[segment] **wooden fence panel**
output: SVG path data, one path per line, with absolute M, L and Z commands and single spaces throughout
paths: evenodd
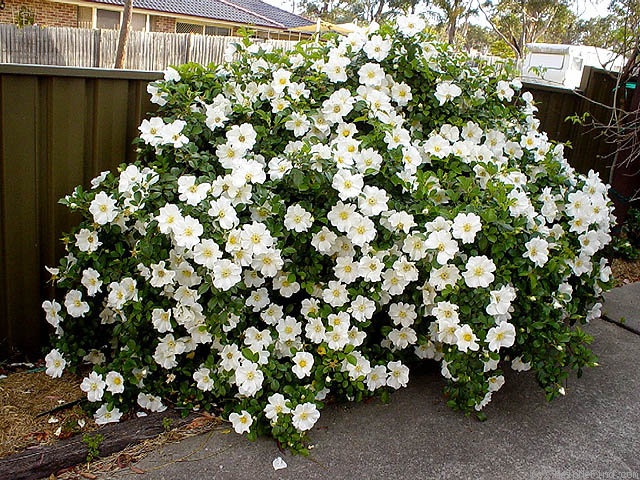
M 37 78 L 22 78 L 11 76 L 2 78 L 0 86 L 0 104 L 3 110 L 0 119 L 1 143 L 0 182 L 0 231 L 2 251 L 0 255 L 0 299 L 2 303 L 2 320 L 0 324 L 0 353 L 15 345 L 26 351 L 36 350 L 42 344 L 44 329 L 41 315 L 38 311 L 39 291 L 34 288 L 40 277 L 40 263 L 38 229 L 38 200 L 37 181 L 38 171 L 37 158 L 42 152 L 40 145 L 41 138 L 35 134 L 41 120 L 42 106 L 38 101 L 39 82 Z
M 587 111 L 596 122 L 606 123 L 611 112 L 605 105 L 612 105 L 615 80 L 605 71 L 587 67 L 584 73 L 582 91 L 576 92 L 571 90 L 526 83 L 524 88 L 532 93 L 539 109 L 538 114 L 542 130 L 546 132 L 551 139 L 561 142 L 569 142 L 571 146 L 565 149 L 566 156 L 570 164 L 580 172 L 585 173 L 592 169 L 600 174 L 601 178 L 607 183 L 616 146 L 606 142 L 601 130 L 594 128 L 589 122 L 583 126 L 567 121 L 567 117 L 575 115 L 581 116 Z
M 138 134 L 137 127 L 145 116 L 156 108 L 149 101 L 146 86 L 149 81 L 159 78 L 161 73 L 85 70 L 54 67 L 0 66 L 0 360 L 19 352 L 35 357 L 40 356 L 47 329 L 40 306 L 43 300 L 51 297 L 51 289 L 45 284 L 49 277 L 44 265 L 56 265 L 63 252 L 60 236 L 78 222 L 78 218 L 56 202 L 79 184 L 87 186 L 92 178 L 101 171 L 115 169 L 118 164 L 135 160 L 135 152 L 131 142 Z
M 115 63 L 115 56 L 119 32 L 115 30 L 97 30 L 74 28 L 29 26 L 20 29 L 10 24 L 0 24 L 0 63 L 30 64 L 112 68 Z M 188 62 L 197 62 L 207 65 L 212 62 L 221 64 L 226 46 L 230 42 L 240 40 L 236 37 L 223 37 L 186 34 L 132 31 L 129 37 L 125 67 L 134 70 L 161 71 L 171 65 L 178 65 Z M 279 48 L 290 49 L 295 45 L 295 41 L 267 40 Z

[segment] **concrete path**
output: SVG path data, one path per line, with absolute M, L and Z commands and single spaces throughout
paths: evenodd
M 505 385 L 485 410 L 489 419 L 482 423 L 452 411 L 445 405 L 441 391 L 443 384 L 438 371 L 414 372 L 409 387 L 393 395 L 389 406 L 376 401 L 365 404 L 327 407 L 310 436 L 314 446 L 309 458 L 280 453 L 273 441 L 266 439 L 250 442 L 225 428 L 162 447 L 135 465 L 146 474 L 135 474 L 126 469 L 107 477 L 114 480 L 285 479 L 299 480 L 312 479 L 492 479 L 640 479 L 640 336 L 606 320 L 596 320 L 586 328 L 595 338 L 593 349 L 599 357 L 600 367 L 587 370 L 582 378 L 570 377 L 566 397 L 547 403 L 531 372 L 509 374 Z M 626 287 L 624 292 L 638 309 L 627 314 L 627 320 L 640 317 L 640 285 Z M 271 462 L 280 455 L 289 467 L 275 472 Z M 607 313 L 614 317 L 614 312 L 607 303 Z M 613 297 L 618 302 L 620 293 L 616 291 Z
M 634 283 L 613 289 L 605 294 L 605 300 L 602 312 L 605 317 L 640 335 L 640 287 L 638 283 Z

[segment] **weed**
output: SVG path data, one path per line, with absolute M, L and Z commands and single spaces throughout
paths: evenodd
M 104 439 L 103 435 L 99 434 L 92 435 L 88 434 L 84 434 L 82 438 L 83 443 L 87 446 L 88 453 L 87 454 L 87 463 L 89 463 L 93 460 L 99 458 L 100 454 L 99 451 L 101 443 Z

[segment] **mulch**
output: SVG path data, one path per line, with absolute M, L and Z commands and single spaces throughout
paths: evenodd
M 130 414 L 122 422 L 99 427 L 80 405 L 86 398 L 79 387 L 82 377 L 66 372 L 62 378 L 53 379 L 46 375 L 41 364 L 16 364 L 0 366 L 0 478 L 31 479 L 44 477 L 57 480 L 89 479 L 97 478 L 96 474 L 102 474 L 124 468 L 130 469 L 133 473 L 143 473 L 133 465 L 151 451 L 166 443 L 209 431 L 223 423 L 219 418 L 204 412 L 199 414 L 193 413 L 183 419 L 177 411 L 169 410 L 161 414 L 153 414 L 140 418 Z M 84 434 L 104 436 L 100 446 L 100 458 L 89 463 L 85 462 L 88 450 L 83 438 Z
M 96 426 L 92 418 L 88 417 L 76 402 L 84 397 L 79 388 L 81 379 L 67 372 L 61 379 L 53 379 L 46 375 L 41 367 L 29 370 L 9 372 L 6 378 L 0 380 L 0 458 L 12 454 L 33 446 L 51 443 L 59 439 L 65 439 L 76 433 L 94 430 Z
M 636 260 L 632 260 L 614 259 L 611 266 L 612 267 L 613 277 L 615 278 L 618 285 L 623 285 L 640 281 L 640 259 Z

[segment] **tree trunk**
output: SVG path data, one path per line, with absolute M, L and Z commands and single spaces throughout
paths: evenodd
M 528 24 L 527 19 L 526 5 L 525 0 L 521 0 L 522 16 L 522 26 L 520 37 L 516 43 L 517 47 L 517 60 L 519 64 L 524 58 L 524 51 L 526 47 L 526 43 L 527 39 L 526 32 Z
M 448 34 L 448 44 L 453 45 L 455 41 L 455 37 L 457 28 L 457 18 L 451 18 L 449 21 L 448 30 L 447 28 Z
M 126 50 L 129 34 L 132 16 L 133 0 L 125 0 L 124 7 L 120 29 L 115 64 L 115 69 L 123 69 L 125 64 L 126 56 Z
M 378 6 L 377 11 L 372 20 L 379 21 L 380 21 L 383 11 L 385 4 L 385 0 L 380 0 L 378 4 Z

